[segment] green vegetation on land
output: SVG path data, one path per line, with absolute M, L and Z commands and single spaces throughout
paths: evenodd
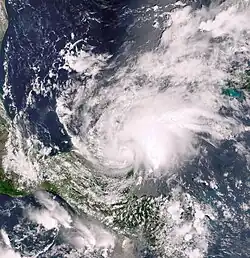
M 14 185 L 12 180 L 7 178 L 6 177 L 2 168 L 0 168 L 0 193 L 2 194 L 6 194 L 6 195 L 14 197 L 27 195 L 27 192 L 16 189 L 16 187 Z
M 52 193 L 57 194 L 59 193 L 59 191 L 57 187 L 58 186 L 56 186 L 50 182 L 49 181 L 45 181 L 43 182 L 42 182 L 40 186 L 41 188 L 42 189 L 48 191 Z

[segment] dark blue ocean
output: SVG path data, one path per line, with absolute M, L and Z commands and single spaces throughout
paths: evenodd
M 60 122 L 56 110 L 56 99 L 66 89 L 68 80 L 77 76 L 74 72 L 70 72 L 63 68 L 64 61 L 60 52 L 73 37 L 75 42 L 79 40 L 79 49 L 83 43 L 92 46 L 92 52 L 98 54 L 108 53 L 112 56 L 111 60 L 117 59 L 117 62 L 123 62 L 127 55 L 133 55 L 133 44 L 137 44 L 135 49 L 140 49 L 140 40 L 137 40 L 136 30 L 130 30 L 132 24 L 138 19 L 132 11 L 143 6 L 159 5 L 164 6 L 168 3 L 176 1 L 150 0 L 126 0 L 122 1 L 114 0 L 7 0 L 6 4 L 9 20 L 8 28 L 4 38 L 1 54 L 1 63 L 6 62 L 8 71 L 6 75 L 1 65 L 1 86 L 6 80 L 9 90 L 4 99 L 4 105 L 10 118 L 14 119 L 16 115 L 21 113 L 25 120 L 19 119 L 18 122 L 24 138 L 35 134 L 44 145 L 52 149 L 50 155 L 67 152 L 73 149 L 71 139 L 64 127 Z M 247 165 L 247 158 L 238 154 L 234 147 L 235 141 L 228 140 L 218 149 L 213 146 L 207 146 L 207 159 L 199 160 L 199 167 L 192 165 L 185 167 L 185 172 L 181 176 L 183 189 L 202 203 L 211 205 L 218 213 L 218 220 L 210 223 L 210 229 L 213 234 L 213 240 L 208 249 L 208 254 L 204 257 L 241 258 L 250 258 L 250 209 L 246 210 L 244 214 L 241 206 L 241 202 L 250 203 L 250 192 L 249 169 Z M 60 231 L 50 230 L 44 230 L 34 235 L 37 225 L 30 223 L 24 216 L 24 211 L 29 207 L 42 207 L 39 202 L 33 195 L 21 198 L 13 198 L 5 196 L 0 196 L 0 228 L 5 230 L 8 234 L 13 248 L 25 256 L 37 253 L 49 244 L 53 243 L 47 252 L 34 257 L 62 257 L 52 254 L 53 245 L 61 246 L 63 241 L 60 235 Z M 157 44 L 162 32 L 161 28 L 156 31 L 152 40 L 142 46 L 153 49 Z M 233 218 L 225 219 L 224 210 L 216 205 L 219 201 L 234 210 Z M 194 179 L 198 177 L 204 182 L 208 181 L 212 178 L 219 183 L 219 196 L 211 185 L 199 183 Z M 201 0 L 188 3 L 194 8 L 209 7 L 210 1 Z M 32 83 L 36 78 L 45 88 L 43 92 L 34 91 Z M 237 138 L 240 143 L 243 139 L 250 146 L 250 131 Z M 146 255 L 140 253 L 137 257 L 156 257 L 154 253 Z M 58 203 L 63 203 L 70 212 L 75 213 L 58 197 Z M 28 99 L 32 95 L 36 102 L 29 103 Z M 71 246 L 66 246 L 64 250 L 65 254 L 70 250 Z M 247 117 L 243 123 L 249 126 L 250 121 Z M 50 88 L 53 83 L 61 87 Z M 32 232 L 27 237 L 23 237 L 28 231 Z M 225 170 L 230 176 L 224 177 Z M 141 24 L 137 29 L 145 29 Z M 53 75 L 49 77 L 49 71 L 53 71 Z M 235 182 L 241 182 L 240 188 Z M 246 108 L 245 113 L 250 113 Z M 248 219 L 248 227 L 245 226 Z M 112 73 L 113 68 L 108 72 Z

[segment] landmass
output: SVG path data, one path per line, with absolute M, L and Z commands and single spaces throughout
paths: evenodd
M 5 6 L 5 0 L 0 0 L 0 44 L 1 44 L 6 30 L 8 25 L 8 21 L 7 14 Z
M 104 221 L 107 225 L 111 223 L 126 233 L 127 230 L 135 230 L 143 228 L 146 233 L 148 238 L 154 242 L 155 231 L 161 226 L 159 216 L 159 209 L 160 205 L 167 197 L 157 199 L 151 196 L 147 196 L 139 195 L 137 192 L 127 188 L 121 190 L 119 202 L 109 203 L 105 202 L 105 190 L 109 184 L 106 182 L 113 180 L 105 177 L 101 179 L 90 168 L 89 164 L 74 152 L 62 153 L 52 157 L 48 157 L 45 162 L 41 161 L 41 169 L 44 170 L 47 177 L 40 180 L 30 187 L 26 187 L 18 184 L 16 177 L 15 171 L 11 174 L 5 172 L 3 165 L 3 158 L 6 153 L 6 143 L 8 139 L 9 129 L 11 123 L 5 112 L 1 95 L 0 104 L 0 194 L 5 194 L 14 197 L 26 196 L 33 193 L 39 188 L 60 196 L 76 210 L 80 210 Z M 222 94 L 226 97 L 238 99 L 240 101 L 245 101 L 247 93 L 250 89 L 250 70 L 246 68 L 246 71 L 241 73 L 239 81 L 230 80 L 223 85 L 222 90 Z M 0 45 L 8 24 L 7 16 L 3 0 L 0 0 Z M 133 177 L 131 172 L 125 180 L 129 180 L 129 177 Z M 70 167 L 75 168 L 70 171 Z
M 3 104 L 3 98 L 1 94 L 0 96 L 0 194 L 5 194 L 11 196 L 21 196 L 25 194 L 25 192 L 23 191 L 18 190 L 11 179 L 7 178 L 4 172 L 3 165 L 2 166 L 3 156 L 4 156 L 6 152 L 5 145 L 8 138 L 8 132 L 9 122 L 7 117 L 5 111 Z M 2 0 L 0 2 L 0 47 L 2 46 L 2 42 L 6 31 L 8 26 L 7 11 L 6 13 L 5 2 L 6 1 Z
M 99 178 L 90 171 L 86 177 L 80 172 L 77 174 L 71 171 L 69 171 L 67 163 L 76 168 L 74 171 L 80 171 L 85 166 L 84 162 L 73 152 L 63 154 L 59 154 L 53 157 L 48 157 L 45 164 L 42 165 L 43 169 L 49 171 L 48 167 L 54 173 L 47 176 L 49 177 L 43 179 L 32 187 L 28 188 L 20 187 L 15 180 L 16 176 L 13 171 L 12 175 L 5 173 L 2 162 L 6 151 L 5 146 L 8 139 L 8 130 L 10 122 L 6 115 L 1 96 L 0 105 L 0 194 L 6 194 L 10 196 L 24 196 L 30 194 L 37 189 L 43 189 L 58 195 L 68 201 L 76 207 L 86 207 L 97 213 L 114 214 L 124 214 L 124 212 L 120 211 L 127 207 L 133 206 L 138 207 L 137 203 L 139 199 L 143 206 L 151 207 L 151 205 L 156 206 L 151 203 L 152 199 L 148 197 L 139 198 L 132 194 L 129 197 L 126 193 L 126 189 L 124 189 L 124 203 L 116 204 L 109 208 L 102 206 L 103 200 L 101 200 L 101 194 L 105 195 L 104 189 L 105 187 L 105 181 L 103 184 L 103 189 L 100 189 L 100 187 L 96 182 L 100 183 Z M 225 96 L 243 101 L 246 97 L 247 91 L 250 90 L 250 68 L 240 74 L 240 80 L 238 81 L 231 80 L 225 83 L 222 92 Z M 8 25 L 7 13 L 6 12 L 4 0 L 0 0 L 0 44 L 1 44 Z M 93 189 L 96 188 L 99 193 L 95 193 L 96 195 L 100 195 L 100 202 L 98 203 L 94 202 L 95 197 L 92 197 L 88 190 L 89 188 Z M 116 220 L 121 219 L 119 222 L 124 224 L 126 220 L 120 216 L 116 216 Z M 134 223 L 139 220 L 131 221 L 128 219 L 127 223 Z M 151 220 L 150 216 L 148 214 L 147 217 Z M 131 213 L 129 209 L 127 214 Z M 145 211 L 149 209 L 148 207 Z

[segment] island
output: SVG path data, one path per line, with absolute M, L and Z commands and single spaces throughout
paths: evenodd
M 17 174 L 16 171 L 4 171 L 3 160 L 6 150 L 6 145 L 9 135 L 9 129 L 12 123 L 6 114 L 1 95 L 0 108 L 0 194 L 5 194 L 14 197 L 26 196 L 33 193 L 38 190 L 44 190 L 62 197 L 76 212 L 85 213 L 98 219 L 107 225 L 119 229 L 118 231 L 128 235 L 134 232 L 143 231 L 147 238 L 154 242 L 155 232 L 162 224 L 159 210 L 162 204 L 170 198 L 169 196 L 152 196 L 139 191 L 134 185 L 134 176 L 133 171 L 129 173 L 126 178 L 110 178 L 104 175 L 100 176 L 90 164 L 74 150 L 66 153 L 62 153 L 52 156 L 45 156 L 34 155 L 33 160 L 39 160 L 39 165 L 36 171 L 38 175 L 37 179 L 26 183 L 25 180 L 19 180 L 22 175 Z M 250 73 L 247 68 L 245 73 L 241 73 L 239 82 L 231 79 L 222 86 L 222 94 L 227 97 L 244 101 L 250 88 Z M 7 16 L 3 0 L 1 0 L 0 11 L 0 42 L 2 42 L 8 23 Z M 109 192 L 114 193 L 111 201 Z M 186 216 L 189 216 L 190 210 L 187 209 Z

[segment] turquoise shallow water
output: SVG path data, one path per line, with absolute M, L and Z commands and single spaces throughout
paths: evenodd
M 65 60 L 60 53 L 67 43 L 80 41 L 78 47 L 90 44 L 94 54 L 108 53 L 113 55 L 109 62 L 116 61 L 117 67 L 111 65 L 98 74 L 99 86 L 104 92 L 108 84 L 107 79 L 119 69 L 119 65 L 130 64 L 138 52 L 156 50 L 166 25 L 162 16 L 155 22 L 153 18 L 159 7 L 160 11 L 175 9 L 168 5 L 166 1 L 157 1 L 157 6 L 150 1 L 144 2 L 126 1 L 122 2 L 84 1 L 37 1 L 19 0 L 17 1 L 7 1 L 7 7 L 10 18 L 10 24 L 4 42 L 2 57 L 7 63 L 8 71 L 5 75 L 9 87 L 6 91 L 4 102 L 9 116 L 18 124 L 23 140 L 35 135 L 46 148 L 51 148 L 48 157 L 72 150 L 72 135 L 77 136 L 83 122 L 73 117 L 69 135 L 56 111 L 56 100 L 67 88 L 71 81 L 78 83 L 86 82 L 91 75 L 82 76 L 74 70 L 69 71 L 63 67 Z M 170 202 L 175 203 L 169 213 L 173 215 L 173 207 L 181 207 L 180 220 L 185 226 L 196 219 L 198 207 L 207 205 L 216 212 L 216 219 L 206 212 L 204 220 L 210 233 L 207 251 L 200 257 L 250 257 L 249 243 L 250 232 L 247 226 L 249 219 L 248 203 L 250 199 L 249 182 L 248 157 L 240 152 L 240 144 L 244 145 L 247 154 L 249 150 L 249 130 L 231 139 L 222 141 L 221 146 L 216 146 L 206 141 L 198 143 L 204 146 L 204 153 L 193 159 L 188 165 L 181 167 L 178 176 L 169 181 L 164 178 L 148 181 L 136 192 L 138 196 L 145 196 L 153 199 L 161 196 Z M 65 229 L 62 225 L 49 230 L 41 227 L 25 217 L 27 208 L 49 208 L 32 196 L 23 198 L 11 198 L 1 195 L 1 227 L 9 236 L 12 248 L 24 256 L 38 255 L 35 257 L 64 257 L 71 252 L 73 257 L 86 257 L 78 250 L 64 239 Z M 243 101 L 240 112 L 235 114 L 230 108 L 220 109 L 222 114 L 230 116 L 234 115 L 246 126 L 250 125 L 248 113 L 249 109 L 240 90 L 226 90 L 225 94 Z M 133 257 L 157 257 L 157 249 L 152 248 L 143 237 L 136 235 L 135 240 L 135 253 Z M 131 202 L 125 214 L 121 213 L 127 225 L 141 223 L 130 221 L 129 215 L 140 206 Z M 169 257 L 181 257 L 182 242 L 178 242 L 176 248 Z M 40 91 L 35 89 L 34 83 L 36 79 L 44 88 Z M 77 215 L 64 203 L 65 210 L 73 217 Z M 158 83 L 163 91 L 167 83 L 161 78 Z M 66 234 L 71 235 L 80 229 L 73 226 Z M 139 84 L 143 87 L 148 78 L 138 78 Z M 96 111 L 94 125 L 101 114 Z M 174 244 L 176 234 L 172 236 L 173 245 L 169 244 L 169 250 Z M 180 189 L 180 194 L 173 193 L 176 188 Z M 139 219 L 149 221 L 143 216 L 138 215 Z M 104 257 L 98 252 L 93 257 Z M 190 245 L 194 244 L 196 239 L 190 239 Z M 190 201 L 187 196 L 191 196 L 196 201 Z M 80 105 L 79 113 L 85 108 Z M 173 231 L 179 227 L 174 224 Z M 192 3 L 193 8 L 200 7 Z M 97 192 L 103 190 L 101 185 Z M 63 203 L 58 197 L 57 202 Z M 204 249 L 202 242 L 199 247 Z M 145 216 L 150 217 L 149 211 Z M 94 217 L 97 221 L 102 218 Z M 117 229 L 116 234 L 121 234 Z M 87 214 L 90 218 L 93 214 Z M 32 96 L 33 102 L 29 101 Z

